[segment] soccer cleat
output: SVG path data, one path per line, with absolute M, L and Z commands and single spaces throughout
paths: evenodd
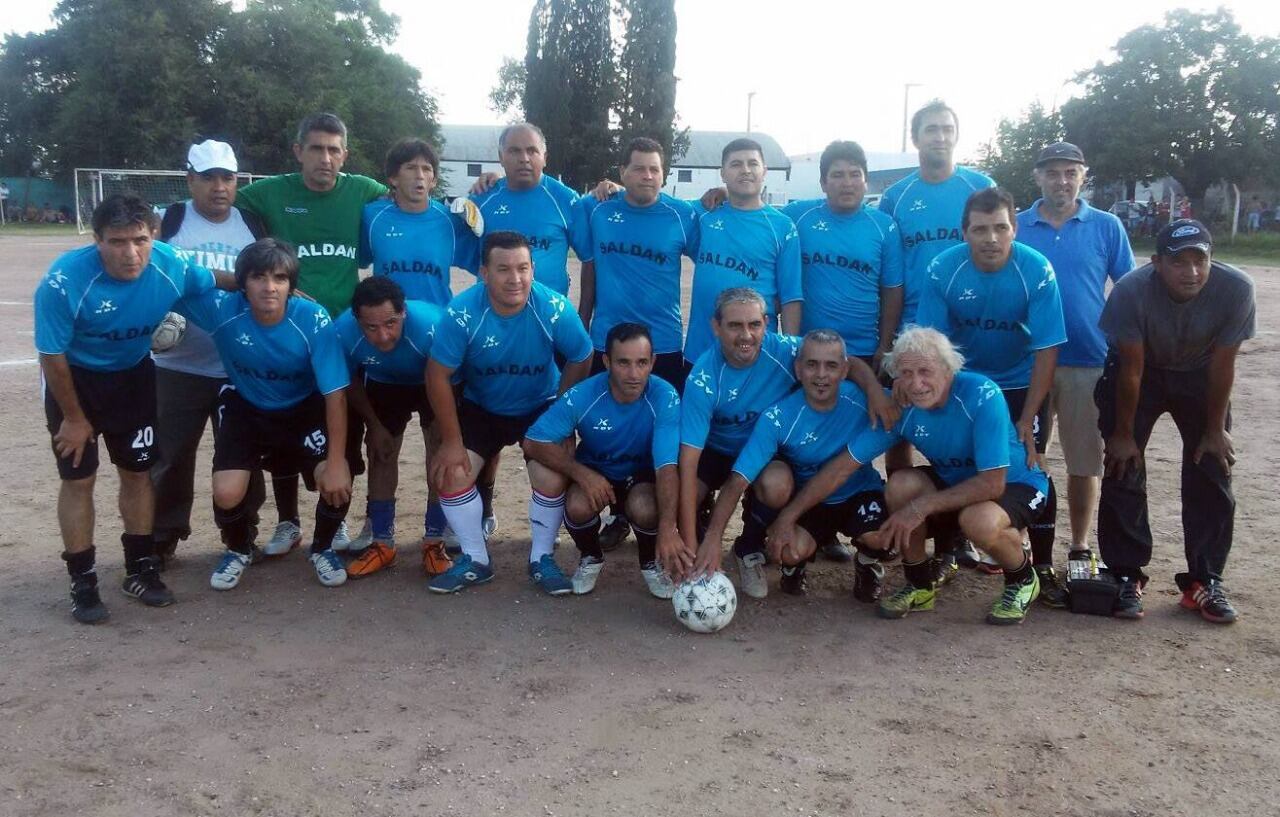
M 422 568 L 425 574 L 430 577 L 438 576 L 449 570 L 453 564 L 453 560 L 447 555 L 445 546 L 442 540 L 438 538 L 424 537 L 420 542 Z
M 882 598 L 877 608 L 877 615 L 882 618 L 891 619 L 899 619 L 905 617 L 909 612 L 932 610 L 936 597 L 936 591 L 931 588 L 918 588 L 910 584 L 906 584 L 887 598 Z
M 362 578 L 394 566 L 397 556 L 395 547 L 391 544 L 378 541 L 374 541 L 366 548 L 355 556 L 346 566 L 346 571 L 349 578 Z
M 1184 591 L 1179 604 L 1183 609 L 1198 611 L 1205 620 L 1215 623 L 1229 624 L 1237 620 L 1237 612 L 1227 597 L 1224 589 L 1219 581 L 1211 580 L 1203 583 L 1196 580 Z
M 1007 584 L 986 618 L 987 623 L 995 625 L 1013 625 L 1022 623 L 1030 606 L 1040 594 L 1040 579 L 1037 571 L 1033 570 L 1029 579 L 1016 584 Z
M 262 548 L 262 552 L 269 557 L 276 557 L 285 555 L 298 546 L 301 542 L 302 532 L 298 524 L 290 520 L 285 520 L 278 523 L 272 536 L 266 545 Z
M 855 564 L 854 595 L 856 600 L 866 603 L 873 603 L 879 601 L 882 595 L 883 581 L 885 571 L 883 565 L 878 563 L 868 564 L 859 561 Z
M 251 563 L 251 557 L 228 549 L 212 574 L 210 580 L 210 586 L 216 590 L 229 590 L 235 588 L 240 581 L 244 572 Z
M 352 542 L 346 521 L 344 519 L 337 529 L 331 542 L 329 549 L 338 552 L 344 552 L 353 549 Z
M 934 579 L 935 587 L 942 587 L 954 580 L 960 570 L 955 552 L 945 552 L 934 557 Z
M 672 599 L 675 593 L 675 585 L 665 570 L 656 562 L 651 562 L 640 570 L 647 588 L 651 595 L 660 599 Z
M 1134 620 L 1143 618 L 1144 614 L 1142 603 L 1142 581 L 1126 576 L 1117 576 L 1120 587 L 1113 609 L 1113 615 L 1118 618 Z
M 72 604 L 71 612 L 74 619 L 78 622 L 84 624 L 97 624 L 109 618 L 109 611 L 102 602 L 99 594 L 96 573 L 92 572 L 80 575 L 73 579 L 70 593 Z
M 558 596 L 572 593 L 574 589 L 572 582 L 563 573 L 551 554 L 545 554 L 538 561 L 529 563 L 529 578 L 547 593 L 553 596 Z
M 482 530 L 484 538 L 487 543 L 491 537 L 495 535 L 497 527 L 496 516 L 492 513 L 490 513 L 482 518 Z
M 801 564 L 790 567 L 783 567 L 780 572 L 780 589 L 787 594 L 797 596 L 807 595 L 807 582 L 805 565 Z
M 160 578 L 160 564 L 157 556 L 139 558 L 137 572 L 126 575 L 122 585 L 122 590 L 125 594 L 141 601 L 144 605 L 152 607 L 162 607 L 172 605 L 175 600 L 173 594 Z
M 1052 565 L 1033 566 L 1040 585 L 1039 601 L 1046 606 L 1057 609 L 1066 608 L 1069 604 L 1069 592 L 1067 588 L 1057 575 Z
M 582 556 L 571 580 L 573 593 L 577 595 L 586 595 L 593 591 L 604 564 L 604 560 L 591 556 Z
M 852 551 L 847 545 L 840 541 L 837 536 L 833 536 L 831 540 L 821 545 L 820 550 L 823 556 L 830 560 L 841 563 L 847 563 L 853 560 L 854 556 Z
M 366 519 L 357 538 L 351 539 L 347 549 L 350 552 L 359 552 L 371 546 L 373 542 L 373 536 L 371 520 Z
M 428 589 L 432 592 L 443 594 L 455 593 L 469 587 L 483 584 L 493 580 L 494 572 L 490 566 L 477 563 L 470 556 L 463 554 L 453 561 L 452 565 L 449 569 L 432 579 L 428 584 Z
M 347 581 L 348 575 L 341 557 L 331 548 L 310 555 L 310 560 L 322 585 L 329 587 L 334 587 L 342 585 Z
M 622 544 L 631 532 L 631 527 L 626 518 L 620 515 L 615 515 L 602 527 L 599 537 L 600 548 L 604 551 L 612 551 Z
M 959 566 L 967 569 L 973 569 L 977 568 L 982 558 L 976 548 L 971 541 L 963 537 L 957 537 L 953 543 L 953 552 L 955 560 Z
M 761 552 L 755 552 L 742 557 L 735 554 L 742 591 L 753 598 L 760 599 L 767 597 L 768 589 L 767 579 L 764 567 L 766 559 L 765 554 Z
M 994 558 L 984 552 L 976 566 L 976 570 L 987 575 L 1002 575 L 1004 571 L 1002 567 Z

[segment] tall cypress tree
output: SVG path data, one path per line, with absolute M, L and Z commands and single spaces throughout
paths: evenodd
M 618 0 L 617 8 L 625 30 L 625 38 L 619 57 L 619 92 L 617 96 L 617 109 L 620 137 L 624 140 L 636 136 L 647 136 L 660 142 L 670 160 L 681 157 L 688 148 L 688 129 L 677 130 L 675 101 L 677 78 L 675 74 L 677 22 L 673 0 Z

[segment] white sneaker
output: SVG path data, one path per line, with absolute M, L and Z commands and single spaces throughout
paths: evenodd
M 593 591 L 600 573 L 603 567 L 604 561 L 591 556 L 583 556 L 572 578 L 573 593 L 579 595 L 586 595 Z
M 285 520 L 278 523 L 272 536 L 268 543 L 261 549 L 266 556 L 283 556 L 301 543 L 302 532 L 299 526 L 290 520 Z
M 660 599 L 671 599 L 675 592 L 675 585 L 662 567 L 655 562 L 648 567 L 641 569 L 642 576 L 651 595 Z
M 312 554 L 310 560 L 321 583 L 328 587 L 335 587 L 344 584 L 347 580 L 348 576 L 341 558 L 333 550 L 329 549 L 321 552 Z
M 344 552 L 353 549 L 353 544 L 349 534 L 348 528 L 345 520 L 340 523 L 329 548 L 336 552 Z
M 350 540 L 347 549 L 352 552 L 358 552 L 364 550 L 372 544 L 373 538 L 373 534 L 370 520 L 366 519 L 358 536 L 354 539 Z
M 213 572 L 210 579 L 210 586 L 216 590 L 229 590 L 235 588 L 239 583 L 244 572 L 250 564 L 250 557 L 228 549 L 220 562 Z
M 766 558 L 763 553 L 752 553 L 744 557 L 734 556 L 737 563 L 742 591 L 753 598 L 762 599 L 766 597 L 768 592 L 767 578 L 764 568 Z

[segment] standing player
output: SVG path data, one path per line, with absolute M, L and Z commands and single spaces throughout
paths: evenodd
M 743 286 L 720 292 L 711 320 L 717 344 L 704 352 L 695 364 L 686 385 L 682 406 L 679 466 L 680 488 L 680 527 L 685 549 L 683 553 L 663 553 L 663 563 L 676 581 L 687 575 L 704 537 L 697 519 L 698 511 L 712 491 L 719 490 L 729 478 L 735 461 L 750 435 L 759 415 L 784 397 L 796 386 L 795 365 L 801 339 L 767 331 L 765 301 L 757 291 Z M 752 548 L 750 541 L 740 538 L 733 546 L 743 591 L 759 599 L 768 593 L 763 567 L 766 555 Z
M 505 446 L 521 442 L 529 428 L 561 392 L 579 382 L 590 370 L 591 342 L 578 317 L 564 297 L 535 281 L 530 243 L 517 232 L 493 232 L 484 239 L 480 282 L 452 300 L 437 331 L 427 372 L 429 401 L 440 427 L 442 441 L 431 466 L 431 480 L 438 490 L 450 526 L 458 537 L 462 552 L 448 571 L 430 581 L 429 590 L 448 594 L 492 580 L 493 575 L 483 529 L 483 503 L 474 483 L 482 468 Z M 532 532 L 529 574 L 532 580 L 553 596 L 570 593 L 572 586 L 556 564 L 552 552 L 563 511 L 564 495 L 548 496 L 533 486 L 528 510 Z M 462 385 L 462 398 L 457 401 L 451 379 L 456 373 Z M 562 375 L 554 360 L 557 352 L 569 361 Z
M 299 264 L 289 244 L 267 237 L 244 248 L 236 263 L 236 280 L 243 292 L 230 294 L 210 293 L 183 299 L 179 309 L 213 337 L 233 385 L 223 388 L 218 414 L 212 483 L 216 520 L 228 549 L 209 580 L 216 591 L 236 588 L 250 563 L 251 521 L 245 501 L 251 473 L 267 464 L 303 475 L 309 489 L 319 490 L 310 560 L 322 585 L 343 585 L 347 577 L 341 558 L 331 549 L 332 540 L 348 509 L 352 482 L 345 454 L 347 373 L 335 327 L 321 305 L 295 296 Z
M 722 151 L 721 177 L 726 187 L 727 201 L 700 217 L 698 242 L 692 286 L 689 327 L 683 357 L 692 363 L 715 344 L 711 318 L 721 292 L 730 288 L 749 287 L 760 294 L 766 306 L 767 327 L 775 327 L 780 312 L 782 332 L 794 336 L 801 328 L 803 302 L 800 241 L 792 221 L 762 200 L 766 169 L 761 145 L 753 140 L 741 137 L 728 143 Z
M 582 558 L 572 579 L 573 593 L 582 595 L 593 591 L 604 563 L 599 514 L 607 504 L 623 507 L 636 533 L 641 572 L 650 593 L 659 598 L 671 598 L 675 587 L 656 559 L 657 539 L 665 539 L 667 551 L 680 548 L 677 526 L 679 487 L 677 472 L 680 415 L 679 398 L 673 386 L 651 374 L 654 360 L 653 345 L 644 324 L 615 323 L 606 336 L 605 372 L 592 376 L 564 393 L 528 430 L 523 447 L 530 460 L 530 481 L 543 496 L 564 496 L 563 517 Z M 560 524 L 550 519 L 548 524 L 558 530 Z
M 1068 478 L 1067 493 L 1071 534 L 1070 560 L 1093 560 L 1089 537 L 1096 516 L 1103 465 L 1103 441 L 1098 429 L 1098 414 L 1093 395 L 1106 356 L 1106 339 L 1097 326 L 1106 298 L 1106 279 L 1115 282 L 1136 266 L 1126 231 L 1116 215 L 1093 208 L 1078 196 L 1088 172 L 1082 152 L 1075 145 L 1059 142 L 1043 148 L 1033 173 L 1043 196 L 1017 216 L 1018 241 L 1042 253 L 1052 264 L 1061 294 L 1067 343 L 1060 347 L 1049 398 L 1044 437 L 1049 440 L 1055 416 Z
M 962 228 L 966 243 L 944 251 L 933 260 L 916 318 L 919 325 L 938 329 L 966 354 L 966 368 L 989 377 L 1001 389 L 1019 439 L 1027 453 L 1029 467 L 1046 450 L 1048 401 L 1058 350 L 1066 338 L 1061 300 L 1053 267 L 1041 254 L 1014 240 L 1017 225 L 1013 198 L 999 187 L 976 192 L 965 205 Z M 1048 478 L 1047 511 L 1028 527 L 1033 561 L 1045 603 L 1056 608 L 1066 606 L 1066 591 L 1053 570 L 1052 553 L 1056 529 L 1056 495 L 1052 480 Z M 954 561 L 945 560 L 945 568 L 953 573 L 958 569 Z M 1000 572 L 993 562 L 987 572 Z
M 742 548 L 761 555 L 766 549 L 765 532 L 783 506 L 831 459 L 843 451 L 848 440 L 869 425 L 866 401 L 861 389 L 846 380 L 848 362 L 842 337 L 831 329 L 816 329 L 806 333 L 794 366 L 801 387 L 763 412 L 718 496 L 693 572 L 698 575 L 719 570 L 724 529 L 748 485 L 752 488 L 751 510 L 744 521 Z M 769 543 L 770 558 L 782 564 L 781 590 L 797 596 L 806 593 L 805 565 L 815 557 L 819 544 L 843 532 L 860 545 L 854 592 L 856 598 L 870 603 L 879 599 L 883 570 L 875 551 L 868 552 L 862 537 L 878 528 L 884 516 L 885 500 L 881 475 L 867 463 L 796 520 L 800 528 L 790 539 L 791 545 L 783 550 Z M 765 595 L 747 590 L 754 598 Z M 759 575 L 748 571 L 743 578 Z
M 94 245 L 66 253 L 56 260 L 34 293 L 35 337 L 44 383 L 44 407 L 61 483 L 57 506 L 66 566 L 71 577 L 72 617 L 83 623 L 98 623 L 109 615 L 99 596 L 95 565 L 93 492 L 99 460 L 97 437 L 101 434 L 119 474 L 119 506 L 124 527 L 121 539 L 125 554 L 124 592 L 151 607 L 172 604 L 173 595 L 160 579 L 153 535 L 154 495 L 149 474 L 155 455 L 155 373 L 149 350 L 151 331 L 179 298 L 204 292 L 216 286 L 210 271 L 190 265 L 165 244 L 152 244 L 152 208 L 139 197 L 118 194 L 107 197 L 93 212 Z M 235 285 L 224 275 L 219 283 L 230 288 Z

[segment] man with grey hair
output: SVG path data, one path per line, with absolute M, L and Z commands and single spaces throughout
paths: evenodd
M 891 514 L 878 531 L 862 537 L 870 547 L 901 550 L 906 584 L 879 604 L 878 613 L 884 618 L 900 618 L 912 611 L 933 609 L 935 574 L 924 549 L 927 536 L 946 543 L 960 531 L 980 549 L 991 555 L 1004 570 L 1005 588 L 986 618 L 988 624 L 1020 624 L 1039 593 L 1039 580 L 1022 548 L 1022 531 L 1045 515 L 1048 483 L 1045 473 L 1032 461 L 1014 429 L 1001 389 L 986 376 L 962 369 L 964 359 L 945 335 L 931 328 L 913 327 L 900 334 L 884 364 L 911 403 L 891 430 L 865 428 L 849 439 L 846 449 L 827 464 L 780 513 L 768 534 L 771 549 L 795 548 L 795 527 L 801 516 L 862 467 L 904 439 L 927 457 L 929 465 L 895 471 L 889 478 L 885 494 Z

